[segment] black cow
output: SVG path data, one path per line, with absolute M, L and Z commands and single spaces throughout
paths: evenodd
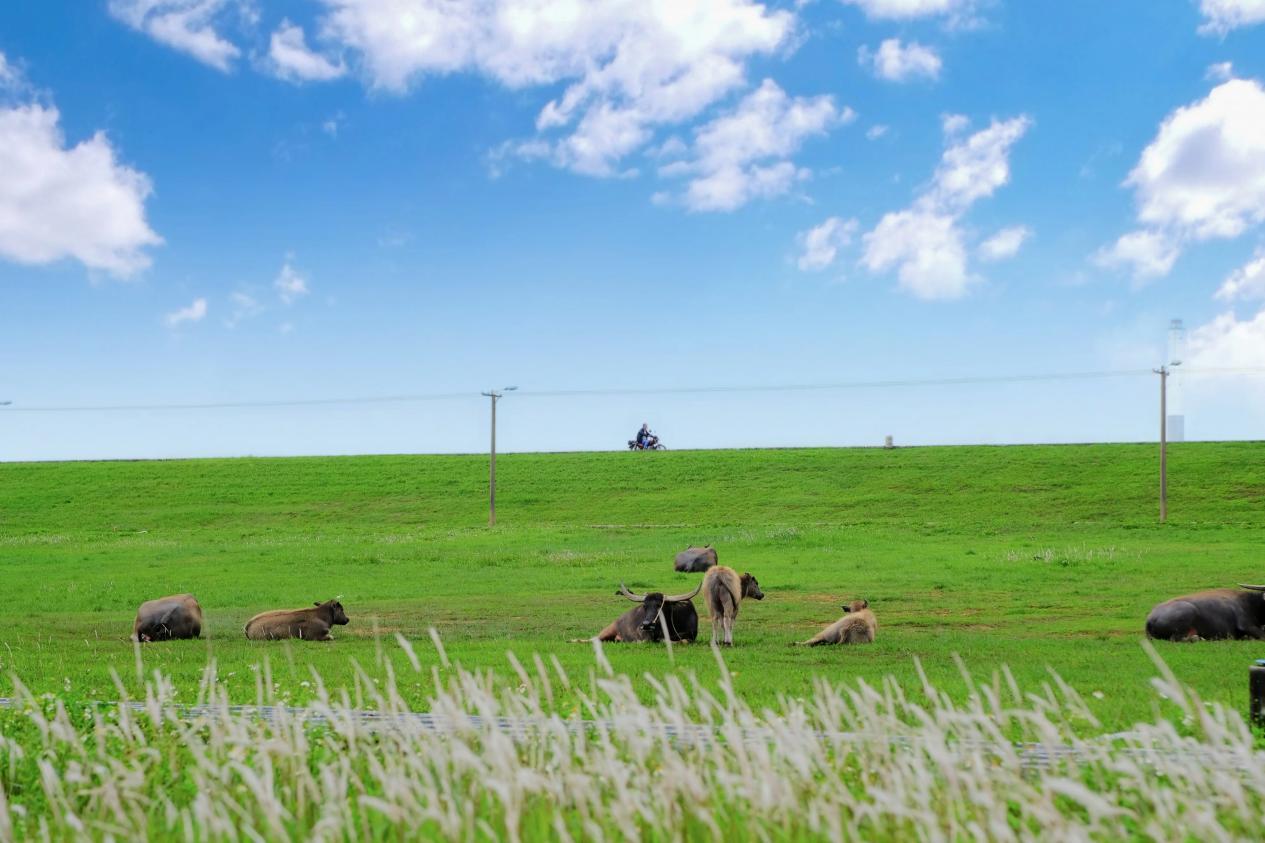
M 1228 588 L 1214 589 L 1172 599 L 1155 606 L 1147 617 L 1146 630 L 1148 637 L 1176 641 L 1190 641 L 1222 639 L 1265 639 L 1265 585 L 1240 585 L 1241 590 Z
M 677 595 L 666 595 L 656 592 L 640 595 L 630 592 L 622 583 L 617 593 L 639 604 L 623 614 L 596 636 L 596 640 L 607 642 L 659 642 L 664 640 L 666 626 L 667 637 L 674 642 L 696 640 L 699 618 L 691 599 L 698 594 L 702 586 L 701 581 L 692 593 Z M 586 642 L 594 639 L 579 639 Z
M 689 547 L 675 556 L 674 567 L 677 572 L 700 573 L 705 571 L 718 563 L 718 553 L 708 544 L 703 547 Z

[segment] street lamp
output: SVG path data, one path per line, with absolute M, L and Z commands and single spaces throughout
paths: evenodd
M 517 390 L 518 386 L 506 386 L 501 391 L 491 390 L 480 394 L 490 398 L 491 404 L 491 439 L 489 477 L 489 526 L 495 526 L 495 497 L 496 485 L 495 481 L 496 463 L 496 403 L 505 393 Z

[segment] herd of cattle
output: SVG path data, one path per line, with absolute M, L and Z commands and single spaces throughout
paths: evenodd
M 763 600 L 764 595 L 755 576 L 718 564 L 718 555 L 714 547 L 690 547 L 675 556 L 676 572 L 705 574 L 692 592 L 670 595 L 659 592 L 636 594 L 621 584 L 616 594 L 637 603 L 595 636 L 574 641 L 631 642 L 691 642 L 697 639 L 699 618 L 692 599 L 702 593 L 712 627 L 711 643 L 732 646 L 734 625 L 743 599 Z M 1147 637 L 1177 641 L 1191 641 L 1246 638 L 1265 640 L 1265 585 L 1240 585 L 1240 589 L 1214 589 L 1168 600 L 1152 608 L 1145 626 Z M 304 609 L 267 611 L 253 616 L 244 627 L 245 636 L 252 640 L 302 639 L 314 641 L 330 641 L 332 626 L 350 623 L 339 600 L 330 600 Z M 202 608 L 190 593 L 146 601 L 138 608 L 132 638 L 137 643 L 201 637 Z M 877 620 L 864 599 L 843 606 L 844 615 L 801 645 L 873 643 L 877 630 Z

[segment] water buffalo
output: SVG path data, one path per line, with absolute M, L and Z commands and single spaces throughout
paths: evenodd
M 1194 641 L 1208 639 L 1265 639 L 1265 595 L 1265 586 L 1240 584 L 1241 590 L 1226 588 L 1209 590 L 1172 599 L 1159 604 L 1152 609 L 1146 620 L 1147 637 L 1177 641 Z
M 805 646 L 815 646 L 829 644 L 853 644 L 870 643 L 874 641 L 877 629 L 877 621 L 866 600 L 857 600 L 848 605 L 843 606 L 844 616 L 824 629 L 812 638 L 800 643 Z
M 741 600 L 748 597 L 761 601 L 764 596 L 755 577 L 749 573 L 739 574 L 730 568 L 718 565 L 708 569 L 703 581 L 704 596 L 712 625 L 712 644 L 716 645 L 718 630 L 723 634 L 723 643 L 729 646 L 733 644 L 732 633 Z
M 147 642 L 200 638 L 203 617 L 201 608 L 192 594 L 179 594 L 143 602 L 137 610 L 132 637 L 132 641 Z
M 676 554 L 674 568 L 677 572 L 696 573 L 704 572 L 718 563 L 718 556 L 716 550 L 709 545 L 702 547 L 688 547 L 683 551 Z
M 333 625 L 347 625 L 349 621 L 341 603 L 335 599 L 321 603 L 314 603 L 314 607 L 294 610 L 274 610 L 257 614 L 248 621 L 244 630 L 247 638 L 253 640 L 273 640 L 287 638 L 297 638 L 315 641 L 333 641 L 330 631 Z
M 639 595 L 628 590 L 622 583 L 617 593 L 639 604 L 626 612 L 595 636 L 596 640 L 607 642 L 638 642 L 642 641 L 659 642 L 664 639 L 664 626 L 671 641 L 693 641 L 697 638 L 698 616 L 691 599 L 702 589 L 702 582 L 689 594 L 669 595 L 656 592 Z M 577 639 L 582 642 L 595 639 Z

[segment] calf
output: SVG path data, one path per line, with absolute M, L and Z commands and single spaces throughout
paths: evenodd
M 741 600 L 748 597 L 761 601 L 764 596 L 755 577 L 749 573 L 739 574 L 729 567 L 716 565 L 708 569 L 702 585 L 712 627 L 712 645 L 717 644 L 717 632 L 721 632 L 725 646 L 733 646 L 732 633 Z
M 247 638 L 253 640 L 272 640 L 288 638 L 297 638 L 315 641 L 333 641 L 330 631 L 333 625 L 347 625 L 349 621 L 341 603 L 335 599 L 315 604 L 310 608 L 291 610 L 274 610 L 257 614 L 248 621 L 244 630 Z
M 855 644 L 870 643 L 874 641 L 877 629 L 877 621 L 866 600 L 857 600 L 848 605 L 843 606 L 844 616 L 824 629 L 812 638 L 800 644 L 804 646 L 815 646 L 827 644 Z

